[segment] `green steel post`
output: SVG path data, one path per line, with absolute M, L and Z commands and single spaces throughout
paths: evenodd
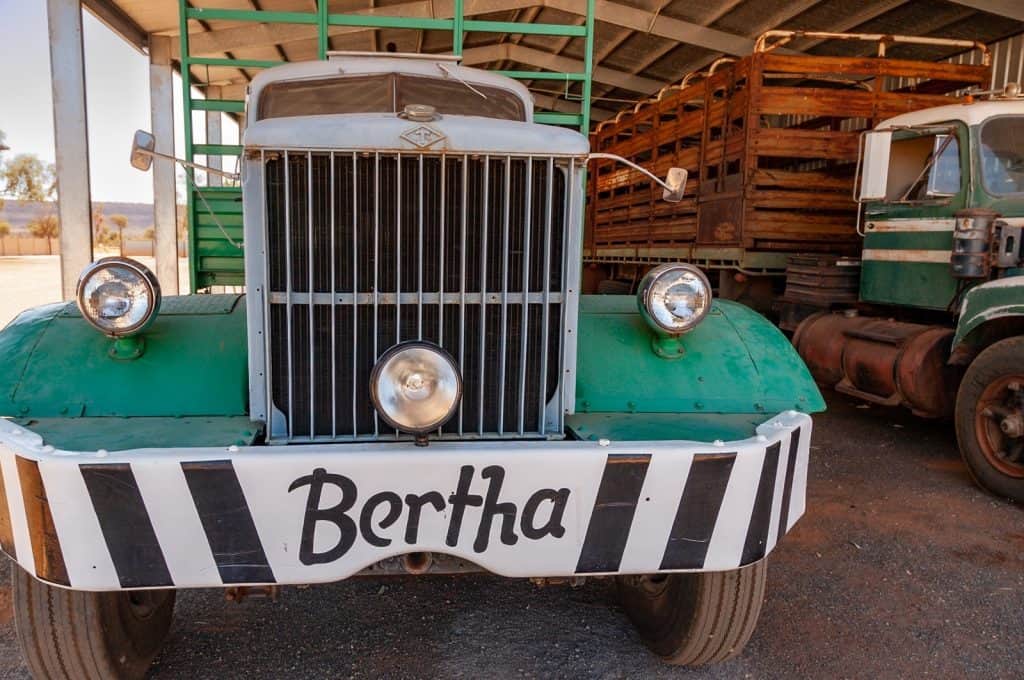
M 329 8 L 328 0 L 317 0 L 318 18 L 318 37 L 319 57 L 322 61 L 327 58 L 327 53 L 329 49 L 328 24 Z
M 464 0 L 454 0 L 454 7 L 453 42 L 453 54 L 459 56 L 463 54 L 464 20 Z
M 581 128 L 581 133 L 588 136 L 590 123 L 590 104 L 592 89 L 593 56 L 594 44 L 594 24 L 596 8 L 596 0 L 587 0 L 585 50 L 585 63 L 584 70 L 586 77 L 583 83 L 583 88 L 581 100 L 581 113 L 582 117 Z
M 180 55 L 181 73 L 183 95 L 185 158 L 188 162 L 193 162 L 192 113 L 192 108 L 188 22 L 188 0 L 179 0 Z M 197 285 L 196 268 L 196 252 L 197 244 L 195 222 L 193 214 L 193 189 L 190 183 L 186 187 L 186 225 L 188 232 L 188 251 L 190 290 L 195 294 Z M 185 173 L 191 173 L 190 169 L 186 168 Z

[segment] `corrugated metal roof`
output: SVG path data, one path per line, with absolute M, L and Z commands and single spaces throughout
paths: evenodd
M 756 37 L 768 29 L 885 33 L 960 38 L 992 42 L 1024 31 L 1024 10 L 1007 10 L 990 0 L 689 0 L 598 0 L 595 43 L 594 117 L 597 121 L 726 54 L 747 55 Z M 299 61 L 317 58 L 316 30 L 313 26 L 272 24 L 262 25 L 225 21 L 188 22 L 193 54 L 255 59 Z M 584 39 L 470 32 L 464 41 L 467 65 L 532 70 L 551 68 L 551 59 L 576 61 L 582 71 Z M 83 0 L 86 6 L 117 31 L 144 49 L 146 34 L 178 35 L 178 0 Z M 452 40 L 449 32 L 332 27 L 331 50 L 388 50 L 438 53 L 451 52 Z M 552 23 L 583 23 L 584 0 L 465 0 L 467 15 L 486 20 Z M 425 17 L 451 16 L 453 0 L 330 0 L 330 13 L 362 12 Z M 253 10 L 315 12 L 316 0 L 192 0 L 193 7 Z M 257 72 L 221 67 L 193 67 L 193 81 L 198 87 L 219 86 L 238 93 Z M 528 84 L 538 95 L 538 108 L 573 109 L 579 85 L 535 80 Z M 786 46 L 790 49 L 821 55 L 866 55 L 874 52 L 871 44 L 834 41 L 802 40 Z M 957 48 L 898 45 L 888 50 L 891 57 L 940 60 L 955 55 Z M 1017 16 L 1003 17 L 996 10 Z

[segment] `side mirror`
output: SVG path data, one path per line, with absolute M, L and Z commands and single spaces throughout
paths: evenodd
M 888 194 L 888 181 L 892 136 L 892 131 L 868 131 L 863 134 L 861 141 L 863 152 L 863 160 L 860 170 L 860 181 L 858 197 L 859 202 L 886 200 Z
M 666 176 L 665 183 L 666 187 L 663 191 L 662 199 L 667 202 L 675 203 L 681 201 L 684 195 L 686 184 L 688 177 L 688 172 L 685 168 L 671 167 Z
M 130 164 L 135 168 L 142 171 L 148 171 L 152 165 L 153 159 L 153 153 L 155 149 L 155 137 L 150 133 L 141 130 L 137 130 L 134 135 L 130 159 Z

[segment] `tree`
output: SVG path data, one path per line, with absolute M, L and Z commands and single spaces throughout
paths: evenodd
M 8 236 L 11 232 L 11 226 L 9 222 L 0 219 L 0 238 Z
M 50 214 L 38 218 L 28 223 L 28 230 L 35 238 L 56 238 L 59 234 L 59 220 L 56 215 Z
M 46 201 L 52 199 L 56 192 L 54 165 L 42 162 L 35 154 L 19 154 L 5 164 L 0 175 L 3 182 L 3 193 L 16 199 L 32 201 Z
M 147 240 L 155 240 L 155 227 L 151 226 L 144 230 L 143 234 L 143 238 Z
M 127 227 L 128 221 L 127 217 L 121 214 L 115 214 L 110 216 L 110 221 L 117 227 L 116 240 L 115 244 L 122 248 L 122 253 L 123 255 L 124 229 Z
M 38 218 L 28 223 L 28 229 L 31 235 L 37 238 L 46 238 L 48 247 L 49 254 L 53 255 L 52 244 L 52 239 L 59 237 L 59 220 L 57 216 L 53 214 L 49 214 Z

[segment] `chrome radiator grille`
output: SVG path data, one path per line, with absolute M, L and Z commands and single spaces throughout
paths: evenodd
M 426 339 L 443 347 L 459 362 L 465 390 L 458 414 L 438 433 L 445 438 L 523 438 L 555 436 L 562 432 L 561 377 L 564 363 L 565 260 L 572 160 L 551 157 L 347 152 L 263 151 L 267 293 L 264 313 L 268 414 L 275 414 L 272 438 L 296 441 L 400 438 L 377 417 L 369 398 L 369 376 L 377 358 L 397 342 Z

